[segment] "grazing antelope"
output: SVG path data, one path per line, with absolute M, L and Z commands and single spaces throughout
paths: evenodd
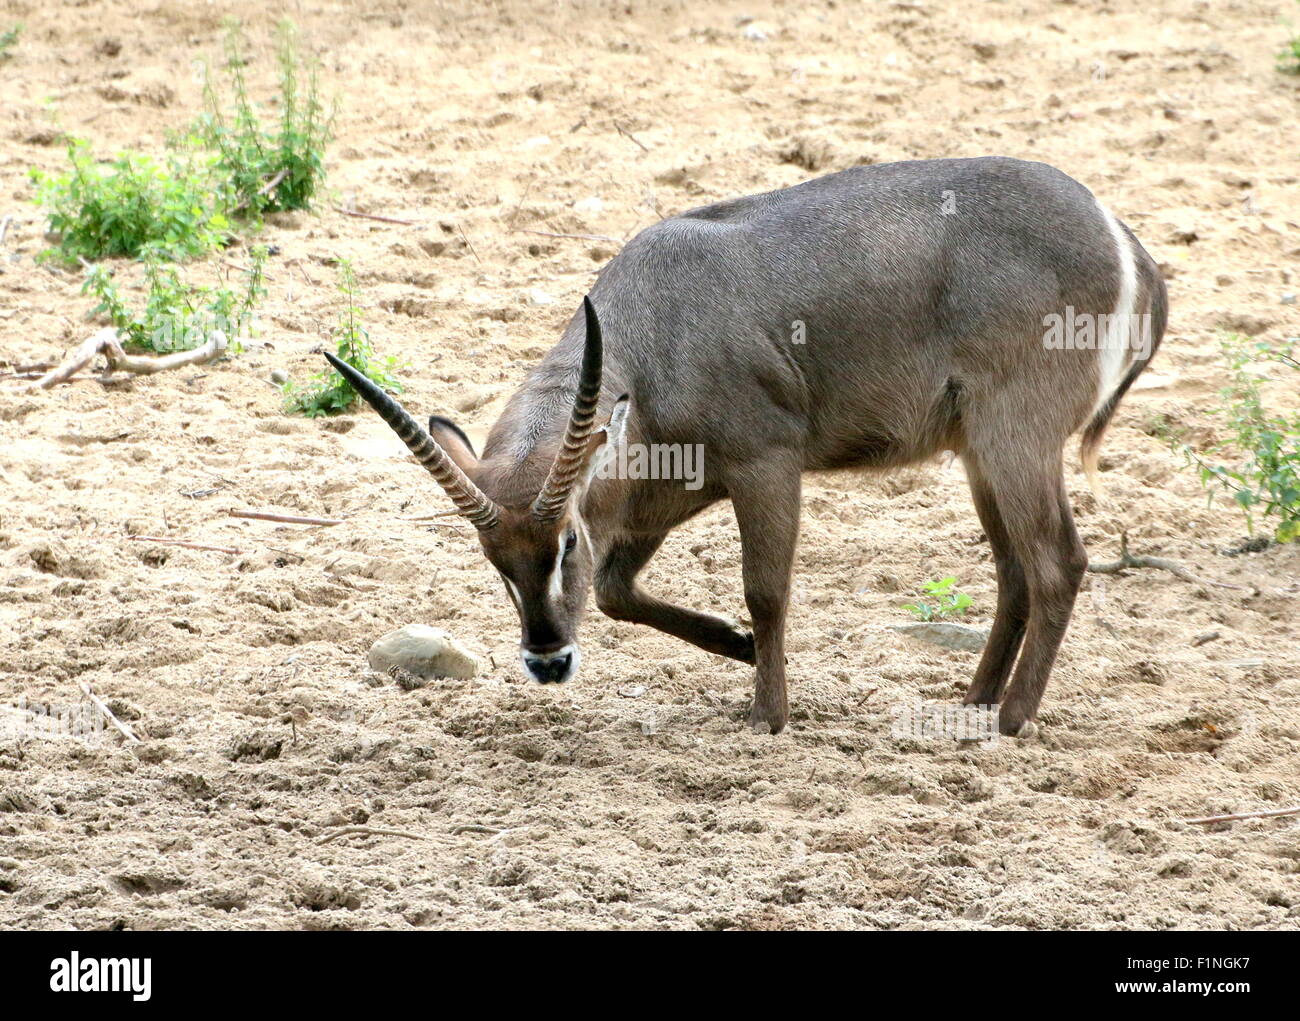
M 402 439 L 472 523 L 522 620 L 522 664 L 541 683 L 566 681 L 578 670 L 577 628 L 591 586 L 600 610 L 615 619 L 645 624 L 757 668 L 750 723 L 756 731 L 780 732 L 788 720 L 784 633 L 800 514 L 801 474 L 811 470 L 900 467 L 951 449 L 963 459 L 975 505 L 995 557 L 998 593 L 995 621 L 965 702 L 1000 705 L 1001 733 L 1017 734 L 1038 708 L 1087 563 L 1063 483 L 1063 444 L 1081 428 L 1084 465 L 1093 473 L 1100 439 L 1120 399 L 1154 354 L 1166 324 L 1166 291 L 1155 264 L 1136 239 L 1085 187 L 1047 165 L 993 157 L 906 162 L 858 167 L 782 190 L 694 209 L 643 230 L 601 272 L 579 315 L 508 403 L 479 456 L 459 427 L 433 416 L 426 433 L 394 400 L 345 363 L 326 356 Z M 753 631 L 644 592 L 636 578 L 673 528 L 724 497 L 733 503 L 742 545 L 743 591 Z M 705 478 L 694 490 L 672 481 L 607 477 L 601 466 L 624 444 L 703 444 Z M 1047 328 L 1067 314 L 1086 325 L 1088 342 L 1064 343 Z M 1148 326 L 1142 349 L 1127 341 L 1124 325 L 1140 319 Z

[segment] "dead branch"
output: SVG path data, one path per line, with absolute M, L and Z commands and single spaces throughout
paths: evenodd
M 105 327 L 83 341 L 57 366 L 50 370 L 33 384 L 31 389 L 47 389 L 70 378 L 91 362 L 102 351 L 109 340 L 116 342 L 116 330 L 112 327 Z
M 12 215 L 6 215 L 0 222 L 0 245 L 3 245 L 6 236 L 10 225 L 13 219 Z
M 231 510 L 227 513 L 232 517 L 246 519 L 262 520 L 282 523 L 321 526 L 333 526 L 343 523 L 343 519 L 337 519 L 295 516 L 244 510 Z
M 334 209 L 339 212 L 349 216 L 386 223 L 411 226 L 419 225 L 420 221 L 410 220 L 351 210 L 335 204 Z
M 120 721 L 104 701 L 94 694 L 87 682 L 79 682 L 79 686 L 84 695 L 94 704 L 105 717 L 129 743 L 140 743 L 140 740 L 127 725 Z
M 186 540 L 173 539 L 161 537 L 133 535 L 127 537 L 129 541 L 149 542 L 163 544 L 172 545 L 195 550 L 220 552 L 232 555 L 243 555 L 246 551 L 235 548 L 197 543 Z
M 616 239 L 605 236 L 585 234 L 562 233 L 525 229 L 520 229 L 519 232 L 538 236 L 557 238 L 566 238 L 608 242 L 616 244 L 621 243 Z
M 426 839 L 424 835 L 401 830 L 363 826 L 345 826 L 328 834 L 316 841 L 317 845 L 325 845 L 341 837 L 349 835 L 392 836 L 420 840 Z
M 1204 824 L 1262 818 L 1269 818 L 1296 815 L 1300 814 L 1300 805 L 1289 808 L 1265 811 L 1231 814 L 1185 819 L 1180 821 L 1190 824 Z
M 30 390 L 47 389 L 69 379 L 84 368 L 100 353 L 106 358 L 109 373 L 120 371 L 135 374 L 150 374 L 187 365 L 210 361 L 224 353 L 228 345 L 225 334 L 215 329 L 206 343 L 197 348 L 156 357 L 126 354 L 120 344 L 115 327 L 105 327 L 83 341 L 56 367 L 47 372 L 31 385 Z
M 452 835 L 458 835 L 466 833 L 471 833 L 493 835 L 498 835 L 504 831 L 498 828 L 493 827 L 481 824 L 464 824 L 453 827 L 450 831 Z
M 221 330 L 213 330 L 206 343 L 196 348 L 156 357 L 148 356 L 130 355 L 124 352 L 114 334 L 106 343 L 104 352 L 107 359 L 110 371 L 122 371 L 135 374 L 151 374 L 188 365 L 208 362 L 222 355 L 228 347 L 227 336 Z
M 1121 536 L 1121 547 L 1120 556 L 1117 560 L 1102 562 L 1090 562 L 1087 568 L 1089 572 L 1101 574 L 1119 574 L 1126 570 L 1147 568 L 1164 570 L 1189 583 L 1238 590 L 1248 590 L 1248 586 L 1238 585 L 1199 577 L 1175 562 L 1164 558 L 1145 556 L 1134 556 L 1129 552 L 1126 531 Z

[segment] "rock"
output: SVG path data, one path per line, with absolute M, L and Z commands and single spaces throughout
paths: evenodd
M 289 379 L 288 373 L 281 369 L 271 370 L 270 377 L 271 382 L 277 385 L 284 385 Z
M 427 678 L 451 677 L 461 679 L 473 678 L 481 669 L 481 664 L 453 638 L 444 631 L 421 624 L 411 624 L 382 636 L 371 648 L 368 657 L 370 667 L 374 670 L 386 673 L 395 666 L 418 677 Z
M 977 652 L 982 650 L 987 640 L 989 633 L 987 629 L 957 623 L 956 622 L 927 622 L 892 626 L 891 629 L 913 638 L 955 650 Z
M 530 289 L 527 296 L 528 304 L 536 306 L 541 306 L 553 304 L 555 302 L 555 298 L 540 289 Z
M 638 698 L 644 696 L 647 690 L 645 686 L 637 684 L 623 687 L 618 689 L 618 693 L 621 697 L 630 698 Z
M 1297 298 L 1296 294 L 1291 292 L 1286 292 L 1281 295 L 1280 302 L 1285 305 L 1292 305 L 1296 304 Z

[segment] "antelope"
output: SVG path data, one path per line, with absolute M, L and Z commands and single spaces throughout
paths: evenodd
M 601 611 L 613 619 L 643 624 L 757 668 L 749 725 L 757 732 L 779 733 L 789 721 L 784 636 L 800 518 L 802 473 L 837 469 L 890 469 L 953 452 L 962 460 L 978 517 L 992 549 L 997 581 L 996 616 L 964 703 L 997 706 L 1000 733 L 1022 735 L 1037 712 L 1087 564 L 1064 484 L 1063 446 L 1082 429 L 1081 458 L 1092 480 L 1101 438 L 1119 402 L 1160 345 L 1167 316 L 1166 289 L 1155 264 L 1133 234 L 1080 183 L 1044 164 L 988 156 L 860 166 L 781 190 L 692 209 L 645 229 L 605 266 L 558 342 L 511 397 L 479 454 L 456 424 L 436 415 L 423 430 L 396 401 L 355 369 L 328 354 L 329 361 L 394 430 L 470 522 L 520 617 L 522 666 L 542 684 L 568 681 L 579 669 L 577 630 L 591 588 Z M 722 499 L 731 499 L 742 547 L 743 594 L 753 629 L 648 594 L 636 579 L 672 529 Z M 630 479 L 600 471 L 621 444 L 701 444 L 705 457 L 702 483 L 692 490 L 670 480 Z M 1047 327 L 1065 315 L 1097 324 L 1090 343 L 1054 344 Z M 1138 318 L 1147 325 L 1143 347 L 1127 342 L 1123 325 Z

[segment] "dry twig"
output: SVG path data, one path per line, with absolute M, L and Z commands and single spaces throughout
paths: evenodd
M 325 845 L 341 837 L 349 835 L 392 836 L 418 840 L 426 839 L 424 835 L 412 832 L 393 829 L 355 825 L 342 827 L 328 834 L 316 841 L 317 845 Z
M 1104 574 L 1119 574 L 1126 570 L 1147 568 L 1164 570 L 1189 583 L 1246 591 L 1249 587 L 1208 579 L 1200 578 L 1175 562 L 1164 558 L 1132 555 L 1128 550 L 1127 532 L 1122 532 L 1121 537 L 1121 547 L 1120 556 L 1117 560 L 1104 562 L 1090 562 L 1087 568 L 1089 572 Z
M 621 243 L 616 239 L 605 236 L 598 235 L 567 233 L 562 233 L 525 229 L 520 229 L 519 232 L 532 235 L 555 238 L 566 238 L 608 242 L 616 244 Z
M 1185 819 L 1180 821 L 1190 824 L 1204 824 L 1262 818 L 1269 818 L 1296 815 L 1300 814 L 1300 805 L 1289 808 L 1255 812 L 1231 814 Z
M 335 204 L 334 209 L 339 212 L 349 216 L 386 223 L 411 226 L 419 225 L 420 221 L 411 220 L 366 213 L 349 209 Z
M 262 196 L 266 195 L 271 191 L 283 180 L 288 173 L 288 168 L 283 168 L 258 190 L 256 196 Z M 236 212 L 240 211 L 248 206 L 250 199 L 243 199 L 233 208 Z
M 229 516 L 237 518 L 261 520 L 283 523 L 319 526 L 333 526 L 343 523 L 343 519 L 337 519 L 286 515 L 245 510 L 232 510 L 228 511 Z
M 245 551 L 235 548 L 197 543 L 192 541 L 140 535 L 127 536 L 129 541 L 147 542 L 172 545 L 195 550 L 220 552 L 231 555 L 243 555 Z
M 79 681 L 79 686 L 84 695 L 92 702 L 112 725 L 131 743 L 140 743 L 140 740 L 127 725 L 120 721 L 104 701 L 95 695 L 87 683 Z
M 457 223 L 456 227 L 462 238 L 465 242 L 476 262 L 480 265 L 482 264 L 472 243 L 459 223 Z
M 631 141 L 635 144 L 643 151 L 648 153 L 652 150 L 637 138 L 623 127 L 619 122 L 614 121 L 613 124 L 618 133 Z

